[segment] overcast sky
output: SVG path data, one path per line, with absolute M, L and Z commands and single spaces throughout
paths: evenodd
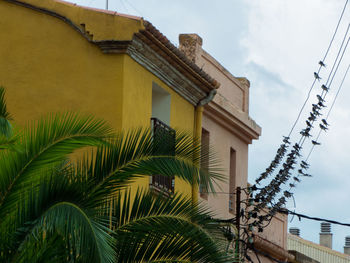
M 268 166 L 281 142 L 282 136 L 288 134 L 306 97 L 313 80 L 313 72 L 318 70 L 318 61 L 323 58 L 346 0 L 283 0 L 222 0 L 218 1 L 196 0 L 179 0 L 175 1 L 165 0 L 109 0 L 109 10 L 141 16 L 152 23 L 177 46 L 179 33 L 198 33 L 203 39 L 203 47 L 234 75 L 247 77 L 251 81 L 250 96 L 250 115 L 262 128 L 262 136 L 250 146 L 249 161 L 249 178 L 251 182 Z M 314 177 L 305 179 L 298 185 L 295 191 L 296 212 L 350 223 L 350 106 L 350 81 L 347 79 L 328 120 L 331 125 L 329 132 L 322 134 L 320 138 L 322 145 L 317 147 L 310 157 L 311 167 L 309 171 Z M 347 26 L 350 21 L 350 5 L 347 10 L 332 49 L 326 61 L 327 67 L 321 71 L 322 83 L 326 79 Z M 300 227 L 302 238 L 318 243 L 320 222 L 294 219 L 288 226 Z M 345 235 L 350 235 L 350 228 L 336 226 L 332 225 L 334 249 L 343 252 Z M 350 46 L 332 86 L 333 90 L 326 99 L 328 107 L 350 60 Z M 106 0 L 77 0 L 71 1 L 82 5 L 100 8 L 105 8 Z M 311 104 L 316 102 L 314 92 L 306 110 L 310 110 Z M 308 143 L 302 155 L 308 155 Z M 294 211 L 293 202 L 287 206 Z M 300 125 L 293 134 L 297 137 Z M 318 82 L 315 91 L 321 91 Z M 300 122 L 304 122 L 305 116 Z

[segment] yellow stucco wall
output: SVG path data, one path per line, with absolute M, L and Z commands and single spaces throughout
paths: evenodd
M 89 42 L 79 33 L 62 21 L 52 16 L 6 2 L 0 0 L 0 31 L 2 35 L 0 50 L 0 84 L 6 88 L 8 109 L 13 114 L 16 125 L 23 125 L 29 120 L 33 120 L 46 113 L 70 110 L 91 113 L 106 120 L 116 129 L 126 129 L 134 127 L 149 126 L 152 109 L 152 83 L 154 82 L 170 93 L 171 97 L 171 115 L 170 120 L 171 126 L 188 131 L 193 134 L 194 122 L 194 107 L 177 93 L 126 54 L 105 54 L 95 45 Z M 115 18 L 109 14 L 95 14 L 90 9 L 85 13 L 79 8 L 78 12 L 73 12 L 75 7 L 69 5 L 61 7 L 54 6 L 56 12 L 72 16 L 79 14 L 79 21 L 94 27 L 94 36 L 110 36 L 110 27 L 100 26 L 119 19 L 124 26 L 129 24 L 129 31 L 123 31 L 125 37 L 136 29 L 135 21 L 129 19 Z M 191 192 L 191 187 L 180 180 L 175 180 L 175 188 L 190 196 Z M 138 185 L 146 187 L 149 183 L 149 178 L 138 180 Z M 50 1 L 28 1 L 29 2 L 49 6 Z M 95 22 L 90 23 L 90 18 Z

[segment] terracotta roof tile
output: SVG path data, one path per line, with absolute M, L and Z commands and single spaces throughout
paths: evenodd
M 165 46 L 179 58 L 187 65 L 190 67 L 198 74 L 213 86 L 211 87 L 216 89 L 221 85 L 218 82 L 200 68 L 188 58 L 187 58 L 185 54 L 169 41 L 167 37 L 165 36 L 156 28 L 148 21 L 144 21 L 144 25 L 147 31 L 149 32 L 156 38 Z

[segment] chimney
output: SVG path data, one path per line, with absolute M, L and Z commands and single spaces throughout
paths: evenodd
M 199 35 L 195 34 L 180 34 L 179 37 L 179 49 L 194 63 L 198 63 L 198 59 L 200 58 L 202 49 L 202 45 L 203 41 L 201 37 Z
M 320 245 L 327 247 L 331 249 L 332 249 L 332 238 L 331 227 L 330 223 L 328 223 L 322 222 L 321 225 L 320 241 Z
M 350 255 L 350 236 L 346 236 L 345 239 L 344 254 Z
M 291 227 L 290 229 L 289 227 L 289 233 L 296 236 L 300 236 L 300 229 L 295 227 Z

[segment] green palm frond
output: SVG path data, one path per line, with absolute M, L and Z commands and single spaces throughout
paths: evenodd
M 39 187 L 33 187 L 22 194 L 21 198 L 17 203 L 18 210 L 14 213 L 7 216 L 7 220 L 0 223 L 0 228 L 9 227 L 16 234 L 6 240 L 6 235 L 0 234 L 0 244 L 6 244 L 6 247 L 0 247 L 2 251 L 13 251 L 6 257 L 15 258 L 30 258 L 32 254 L 24 248 L 28 247 L 36 247 L 44 232 L 48 242 L 58 234 L 64 242 L 64 252 L 70 251 L 68 256 L 74 262 L 114 262 L 115 254 L 114 247 L 114 238 L 110 235 L 111 231 L 108 227 L 108 221 L 100 207 L 93 208 L 84 206 L 85 202 L 85 194 L 78 190 L 81 188 L 75 183 L 72 183 L 60 173 L 53 172 L 50 176 L 41 177 Z M 39 246 L 38 250 L 45 254 L 49 253 Z M 65 262 L 68 260 L 63 260 L 60 262 Z
M 23 263 L 33 262 L 38 263 L 44 263 L 46 262 L 55 263 L 68 262 L 69 254 L 65 246 L 66 245 L 61 235 L 56 234 L 53 236 L 45 235 L 41 232 L 39 235 L 33 236 L 29 236 L 21 250 L 17 252 L 13 258 L 12 262 Z
M 7 107 L 5 97 L 5 90 L 4 88 L 0 86 L 0 135 L 7 137 L 10 137 L 12 134 L 12 127 L 9 121 L 9 120 L 13 119 L 12 118 L 7 110 Z
M 139 177 L 157 174 L 181 178 L 190 184 L 201 183 L 204 188 L 213 190 L 215 180 L 223 180 L 217 161 L 210 153 L 201 153 L 198 141 L 182 132 L 163 137 L 149 129 L 138 129 L 114 135 L 111 128 L 103 121 L 91 117 L 73 113 L 53 114 L 29 125 L 19 136 L 13 138 L 4 96 L 4 90 L 0 87 L 0 149 L 7 149 L 0 152 L 0 262 L 162 262 L 230 262 L 231 259 L 224 255 L 224 241 L 219 225 L 204 207 L 193 205 L 192 201 L 180 195 L 164 196 L 142 191 L 131 194 L 128 188 L 131 182 Z M 76 163 L 71 154 L 86 146 L 86 155 Z M 214 160 L 209 169 L 200 168 L 201 159 Z
M 175 176 L 181 178 L 190 184 L 201 182 L 204 188 L 213 191 L 215 180 L 223 180 L 223 177 L 218 166 L 212 165 L 209 170 L 202 169 L 199 164 L 193 161 L 194 156 L 199 149 L 194 145 L 191 137 L 182 133 L 177 137 L 175 146 L 176 148 L 175 154 L 171 149 L 163 148 L 169 151 L 163 151 L 161 155 L 153 149 L 161 148 L 162 140 L 154 140 L 151 130 L 145 129 L 138 129 L 125 133 L 121 133 L 117 135 L 116 140 L 107 145 L 100 146 L 96 151 L 91 151 L 80 163 L 74 176 L 75 180 L 89 181 L 91 186 L 90 195 L 94 195 L 107 196 L 114 192 L 119 190 L 140 176 L 150 176 L 156 174 L 160 174 L 171 177 Z
M 12 118 L 10 114 L 7 110 L 7 108 L 5 96 L 5 90 L 1 85 L 0 87 L 0 118 L 3 118 L 7 120 L 11 120 Z
M 22 151 L 18 152 L 0 152 L 0 217 L 4 215 L 6 212 L 16 201 L 18 197 L 27 185 L 33 185 L 35 182 L 37 170 L 44 169 L 60 162 L 77 149 L 88 146 L 97 146 L 103 144 L 111 135 L 111 128 L 104 122 L 89 116 L 83 116 L 79 114 L 69 113 L 59 114 L 51 115 L 47 118 L 43 118 L 30 126 L 24 131 L 19 143 L 22 147 Z
M 230 262 L 228 257 L 222 253 L 224 242 L 217 223 L 211 218 L 211 214 L 201 207 L 193 206 L 192 202 L 179 195 L 172 198 L 165 198 L 161 196 L 156 197 L 151 193 L 138 192 L 135 197 L 131 197 L 127 191 L 124 195 L 117 197 L 114 209 L 114 216 L 116 221 L 115 232 L 117 242 L 118 262 L 145 262 L 156 260 L 174 262 L 190 260 L 196 262 Z

